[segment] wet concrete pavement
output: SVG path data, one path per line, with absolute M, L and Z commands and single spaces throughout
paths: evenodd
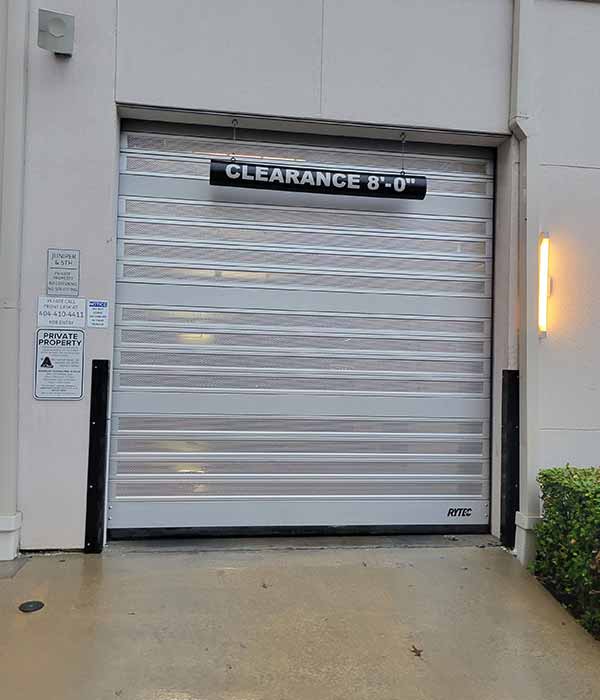
M 61 554 L 32 556 L 22 567 L 0 564 L 0 635 L 0 697 L 12 700 L 260 700 L 346 700 L 357 697 L 372 700 L 555 700 L 600 698 L 600 647 L 504 549 L 484 545 L 490 538 L 428 539 L 401 540 L 392 538 L 346 538 L 335 540 L 264 540 L 112 544 L 103 555 Z M 19 602 L 36 598 L 46 602 L 43 611 L 27 614 L 17 611 Z

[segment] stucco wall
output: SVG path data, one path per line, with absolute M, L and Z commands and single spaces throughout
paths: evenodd
M 27 14 L 12 2 L 0 0 L 0 389 L 0 560 L 14 558 L 17 550 L 20 518 L 17 512 L 18 388 L 17 370 L 18 356 L 19 289 L 19 262 L 23 157 L 23 126 L 24 108 L 23 89 L 24 67 L 22 59 Z
M 85 367 L 85 398 L 81 401 L 35 401 L 33 397 L 34 338 L 38 295 L 45 294 L 47 247 L 81 248 L 81 296 L 114 300 L 116 201 L 118 130 L 114 100 L 114 58 L 116 2 L 109 0 L 93 3 L 82 0 L 54 0 L 52 9 L 76 15 L 76 37 L 74 57 L 65 60 L 37 48 L 37 7 L 32 7 L 30 42 L 23 243 L 20 384 L 19 508 L 23 513 L 22 546 L 26 548 L 82 548 L 84 533 L 89 419 L 90 367 L 92 358 L 112 358 L 112 330 L 86 329 Z
M 86 329 L 85 398 L 79 402 L 43 402 L 32 399 L 37 297 L 45 292 L 47 247 L 81 248 L 81 297 L 114 300 L 115 242 L 118 124 L 115 102 L 183 109 L 236 111 L 290 117 L 311 117 L 485 132 L 507 132 L 512 3 L 508 0 L 429 0 L 417 3 L 380 0 L 366 5 L 362 2 L 269 0 L 253 3 L 224 0 L 195 3 L 178 0 L 118 0 L 106 0 L 95 4 L 82 0 L 56 0 L 51 9 L 75 14 L 75 50 L 72 59 L 58 58 L 36 47 L 38 3 L 31 3 L 27 124 L 19 375 L 19 507 L 23 512 L 22 547 L 27 548 L 82 547 L 84 533 L 91 359 L 112 358 L 113 330 Z
M 93 357 L 112 358 L 112 331 L 87 329 L 85 398 L 82 402 L 46 403 L 32 400 L 33 354 L 37 296 L 44 293 L 47 247 L 70 247 L 82 249 L 81 296 L 114 299 L 114 242 L 118 132 L 115 99 L 125 103 L 187 109 L 232 111 L 498 133 L 507 132 L 512 8 L 511 0 L 426 0 L 419 2 L 336 0 L 317 1 L 263 0 L 259 3 L 119 0 L 118 38 L 116 1 L 55 0 L 53 7 L 76 15 L 76 48 L 72 59 L 59 59 L 36 47 L 37 5 L 32 6 L 30 31 L 19 380 L 19 508 L 24 512 L 23 547 L 80 547 L 83 543 L 90 362 Z M 520 37 L 529 47 L 531 70 L 527 86 L 527 118 L 532 146 L 528 190 L 535 202 L 531 236 L 544 229 L 551 233 L 551 273 L 553 280 L 548 337 L 536 342 L 535 377 L 523 377 L 535 387 L 533 431 L 531 470 L 567 461 L 588 465 L 600 461 L 600 375 L 596 350 L 600 336 L 600 305 L 596 302 L 600 248 L 599 239 L 600 141 L 596 134 L 600 105 L 600 86 L 596 75 L 599 59 L 600 3 L 566 0 L 531 0 L 535 30 Z M 536 320 L 521 315 L 520 326 Z
M 566 463 L 588 465 L 600 463 L 600 293 L 599 286 L 600 254 L 600 141 L 598 137 L 598 121 L 600 117 L 600 83 L 596 72 L 600 61 L 600 4 L 565 0 L 539 0 L 536 4 L 538 51 L 536 56 L 534 118 L 539 126 L 539 229 L 551 233 L 550 273 L 554 286 L 549 302 L 549 334 L 539 342 L 539 466 L 552 466 Z
M 415 2 L 392 0 L 263 0 L 246 4 L 237 0 L 206 0 L 194 4 L 185 0 L 119 0 L 117 98 L 122 103 L 205 110 L 228 111 L 474 131 L 507 133 L 508 123 L 512 13 L 512 0 L 423 0 Z

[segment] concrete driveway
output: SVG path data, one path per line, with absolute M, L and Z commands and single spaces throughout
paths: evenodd
M 0 566 L 0 695 L 8 700 L 320 700 L 517 700 L 597 700 L 600 696 L 600 644 L 589 637 L 508 553 L 481 537 L 407 539 L 387 537 L 331 539 L 112 544 L 103 555 L 61 554 L 32 556 L 19 571 L 13 563 Z M 29 614 L 18 612 L 17 605 L 28 598 L 44 600 L 44 610 Z

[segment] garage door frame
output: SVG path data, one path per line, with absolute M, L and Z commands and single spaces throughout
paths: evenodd
M 170 127 L 167 129 L 171 134 L 173 130 L 173 129 L 174 128 Z M 398 524 L 397 522 L 396 524 Z

